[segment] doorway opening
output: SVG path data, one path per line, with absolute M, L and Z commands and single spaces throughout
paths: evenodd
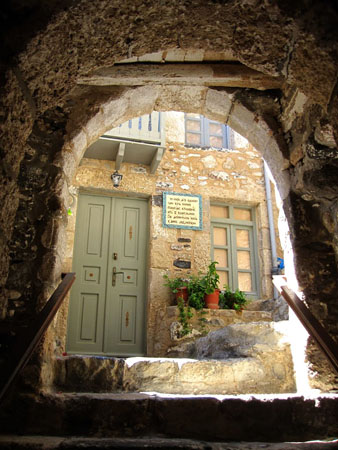
M 68 322 L 67 351 L 70 355 L 76 353 L 96 355 L 132 356 L 143 355 L 145 351 L 146 276 L 148 231 L 147 203 L 145 200 L 92 195 L 80 193 L 78 201 L 76 233 L 75 237 L 73 266 L 77 276 L 77 281 L 71 294 Z

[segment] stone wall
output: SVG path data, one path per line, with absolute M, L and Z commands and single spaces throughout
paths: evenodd
M 184 112 L 167 112 L 165 116 L 166 151 L 159 167 L 154 175 L 149 175 L 149 166 L 123 163 L 120 171 L 123 176 L 123 181 L 118 189 L 113 188 L 110 176 L 115 168 L 115 162 L 85 158 L 82 159 L 69 188 L 72 199 L 70 203 L 72 214 L 69 218 L 67 247 L 64 271 L 71 271 L 73 247 L 75 232 L 77 193 L 80 189 L 98 194 L 142 196 L 149 199 L 149 221 L 150 225 L 148 275 L 147 354 L 151 356 L 164 356 L 166 349 L 165 343 L 168 330 L 163 331 L 161 325 L 165 319 L 166 307 L 174 302 L 168 289 L 164 285 L 163 274 L 171 276 L 195 274 L 205 271 L 210 261 L 210 202 L 216 201 L 241 205 L 253 206 L 257 216 L 257 230 L 259 265 L 260 295 L 262 299 L 272 298 L 271 267 L 271 253 L 264 184 L 263 161 L 260 155 L 247 140 L 235 132 L 231 130 L 231 149 L 212 149 L 190 148 L 184 145 Z M 203 212 L 203 231 L 164 228 L 162 224 L 162 191 L 202 194 Z M 60 316 L 60 334 L 58 338 L 62 344 L 58 353 L 64 351 L 64 334 L 67 315 L 65 305 Z
M 248 138 L 269 162 L 282 195 L 283 205 L 290 228 L 290 238 L 294 250 L 297 276 L 309 307 L 335 340 L 338 336 L 337 285 L 338 226 L 337 183 L 338 94 L 337 85 L 337 10 L 335 2 L 315 0 L 311 2 L 252 2 L 226 1 L 197 0 L 193 8 L 189 2 L 142 2 L 119 0 L 50 1 L 47 9 L 40 0 L 31 2 L 19 1 L 5 4 L 0 29 L 3 45 L 1 49 L 1 139 L 0 274 L 2 318 L 15 310 L 13 301 L 8 309 L 8 296 L 21 297 L 32 315 L 46 299 L 46 289 L 27 285 L 25 275 L 28 271 L 35 280 L 39 273 L 43 273 L 42 285 L 50 290 L 60 269 L 55 264 L 53 272 L 43 271 L 46 253 L 51 260 L 58 254 L 53 243 L 47 250 L 39 238 L 49 229 L 53 217 L 67 219 L 63 205 L 68 203 L 67 182 L 82 154 L 76 155 L 73 147 L 66 145 L 61 159 L 55 155 L 62 147 L 50 149 L 55 156 L 52 163 L 49 159 L 42 170 L 55 172 L 55 166 L 60 168 L 63 184 L 44 190 L 40 180 L 35 187 L 41 194 L 40 200 L 47 205 L 49 195 L 55 191 L 60 204 L 55 210 L 45 207 L 36 215 L 34 208 L 27 211 L 32 217 L 14 228 L 27 205 L 19 177 L 25 177 L 29 163 L 27 157 L 33 149 L 27 139 L 42 122 L 41 144 L 49 141 L 51 132 L 44 119 L 47 110 L 52 121 L 59 122 L 61 116 L 67 117 L 57 134 L 67 135 L 68 143 L 77 138 L 85 147 L 93 137 L 88 130 L 96 114 L 103 118 L 108 99 L 117 98 L 112 108 L 114 125 L 153 109 L 162 110 L 178 109 L 189 112 L 200 112 L 211 118 L 229 123 L 231 127 Z M 107 67 L 122 59 L 177 48 L 199 53 L 226 52 L 241 64 L 282 80 L 284 84 L 277 91 L 229 88 L 199 89 L 199 102 L 193 97 L 191 85 L 184 89 L 171 86 L 154 95 L 152 103 L 144 96 L 136 102 L 131 101 L 138 88 L 125 89 L 104 87 L 96 90 L 77 85 L 78 79 L 101 67 Z M 40 257 L 23 260 L 20 237 L 25 237 L 31 227 L 37 231 L 33 251 Z M 319 379 L 327 381 L 326 376 L 333 376 L 320 356 L 310 350 L 309 359 Z M 18 284 L 11 290 L 6 284 L 10 270 L 15 271 Z M 26 188 L 36 179 L 27 177 Z M 55 219 L 55 236 L 60 223 Z M 23 211 L 17 210 L 22 199 Z M 41 149 L 36 145 L 37 159 Z M 11 324 L 18 322 L 13 314 Z

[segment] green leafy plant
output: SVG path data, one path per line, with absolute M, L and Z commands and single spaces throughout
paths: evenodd
M 205 305 L 204 300 L 205 288 L 205 284 L 201 276 L 197 275 L 192 275 L 188 280 L 187 286 L 188 290 L 189 298 L 188 297 L 189 306 L 197 310 L 203 309 Z
M 184 301 L 182 297 L 179 297 L 178 300 L 179 317 L 179 321 L 182 326 L 181 335 L 182 337 L 187 335 L 188 334 L 192 331 L 192 328 L 189 322 L 189 321 L 193 316 L 193 314 L 190 306 L 186 306 L 184 305 Z
M 248 301 L 243 292 L 237 289 L 233 292 L 229 287 L 230 286 L 225 285 L 224 290 L 220 292 L 219 307 L 222 309 L 233 309 L 237 311 L 241 311 L 245 308 L 244 307 L 248 302 Z
M 203 277 L 202 282 L 204 283 L 205 289 L 205 293 L 208 294 L 212 294 L 219 286 L 219 276 L 217 273 L 216 268 L 216 264 L 218 264 L 218 262 L 214 261 L 209 264 L 207 274 Z
M 207 312 L 202 310 L 199 310 L 197 313 L 199 317 L 198 318 L 200 332 L 203 334 L 201 335 L 205 335 L 209 332 L 206 330 L 206 326 L 207 320 L 203 315 L 208 313 Z
M 187 286 L 188 284 L 188 280 L 181 277 L 171 278 L 166 274 L 162 276 L 166 281 L 164 284 L 164 285 L 169 287 L 172 292 L 176 294 L 180 289 Z

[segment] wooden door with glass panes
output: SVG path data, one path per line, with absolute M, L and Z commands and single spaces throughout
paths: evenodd
M 253 208 L 240 206 L 213 204 L 211 207 L 211 256 L 213 260 L 218 262 L 217 271 L 220 277 L 220 286 L 222 290 L 225 284 L 232 290 L 238 289 L 242 291 L 249 297 L 254 298 L 258 298 L 259 294 L 259 273 L 254 212 Z

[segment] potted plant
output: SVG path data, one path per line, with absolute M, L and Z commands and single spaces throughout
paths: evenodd
M 166 281 L 164 285 L 169 287 L 171 291 L 175 294 L 175 299 L 178 300 L 179 298 L 183 298 L 184 304 L 187 304 L 188 300 L 188 291 L 187 286 L 189 281 L 181 277 L 169 278 L 169 276 L 165 274 L 163 277 Z
M 207 308 L 212 309 L 219 309 L 219 292 L 220 294 L 219 285 L 219 276 L 216 270 L 216 265 L 219 262 L 213 261 L 208 267 L 207 274 L 203 278 L 203 282 L 205 289 L 205 303 Z
M 233 309 L 237 311 L 242 311 L 248 302 L 247 298 L 246 298 L 244 293 L 238 289 L 234 292 L 230 290 L 229 286 L 225 285 L 224 287 L 224 291 L 220 291 L 219 302 L 219 307 L 222 309 Z

